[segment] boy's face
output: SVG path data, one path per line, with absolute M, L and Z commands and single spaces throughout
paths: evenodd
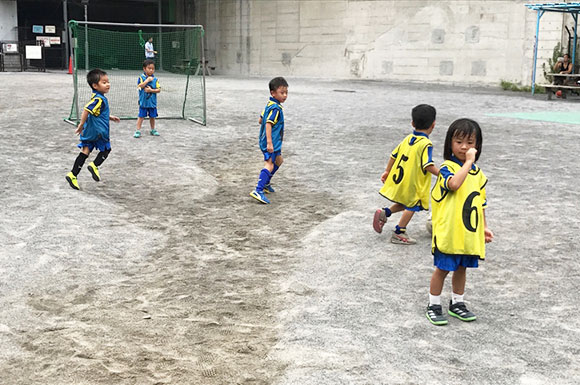
M 461 137 L 461 136 L 456 135 L 452 137 L 452 152 L 461 162 L 465 162 L 466 156 L 467 151 L 471 148 L 476 148 L 476 138 L 475 133 L 469 136 L 465 135 Z
M 154 74 L 155 70 L 155 66 L 154 64 L 150 64 L 143 68 L 143 69 L 146 75 L 148 76 L 152 76 Z
M 286 86 L 279 86 L 275 91 L 271 91 L 271 96 L 273 97 L 281 103 L 284 103 L 287 98 L 288 94 L 288 87 Z
M 108 75 L 102 75 L 98 83 L 93 83 L 92 88 L 93 86 L 93 89 L 103 94 L 107 93 L 110 89 L 110 85 Z

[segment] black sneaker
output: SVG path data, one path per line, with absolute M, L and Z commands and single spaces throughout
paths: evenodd
M 448 322 L 447 317 L 443 314 L 441 305 L 431 305 L 427 307 L 426 316 L 432 324 L 437 325 L 446 325 Z
M 468 322 L 476 320 L 476 315 L 467 309 L 464 302 L 458 302 L 453 305 L 451 300 L 448 311 L 448 314 L 459 319 L 463 321 Z

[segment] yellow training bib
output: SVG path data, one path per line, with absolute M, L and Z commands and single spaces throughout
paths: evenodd
M 409 134 L 397 147 L 390 156 L 396 160 L 384 184 L 379 193 L 389 200 L 403 205 L 410 208 L 419 205 L 425 210 L 429 210 L 429 188 L 431 184 L 431 174 L 424 169 L 433 163 L 429 156 L 428 149 L 432 147 L 432 143 L 427 137 L 418 135 Z
M 485 187 L 487 179 L 479 167 L 475 166 L 468 173 L 465 180 L 458 190 L 454 191 L 446 189 L 444 176 L 440 174 L 431 192 L 432 214 L 432 253 L 436 250 L 448 255 L 468 255 L 477 257 L 485 260 L 484 208 L 486 204 L 486 192 Z M 451 173 L 456 174 L 461 167 L 458 163 L 448 160 L 442 164 L 441 168 L 446 166 Z

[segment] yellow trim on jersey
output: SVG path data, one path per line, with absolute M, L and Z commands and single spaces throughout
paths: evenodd
M 91 100 L 84 106 L 84 110 L 86 110 L 91 114 L 94 116 L 99 116 L 101 111 L 100 111 L 102 103 L 102 99 L 98 97 L 96 97 L 96 94 L 92 94 Z M 93 108 L 92 110 L 88 108 L 95 100 L 97 100 L 97 104 Z
M 446 184 L 447 182 L 440 173 L 431 192 L 432 216 L 432 253 L 436 250 L 449 255 L 468 255 L 485 259 L 484 209 L 486 202 L 486 192 L 485 187 L 487 179 L 479 167 L 475 166 L 475 168 L 469 171 L 463 184 L 455 191 L 449 190 Z M 454 161 L 447 160 L 440 167 L 446 166 L 453 175 L 462 167 Z
M 279 111 L 277 110 L 271 110 L 268 116 L 267 121 L 268 122 L 273 123 L 271 124 L 276 124 L 278 120 L 279 116 Z M 271 119 L 272 113 L 273 113 L 276 112 L 276 117 L 275 115 L 274 119 Z
M 433 163 L 429 161 L 428 148 L 432 147 L 432 143 L 427 137 L 410 134 L 398 145 L 391 155 L 395 160 L 392 168 L 384 184 L 379 193 L 389 200 L 403 205 L 410 208 L 420 205 L 422 209 L 429 210 L 429 190 L 431 183 L 431 174 L 424 169 Z

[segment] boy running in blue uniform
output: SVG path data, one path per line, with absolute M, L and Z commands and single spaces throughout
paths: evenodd
M 90 153 L 96 148 L 100 151 L 95 160 L 88 165 L 88 169 L 96 182 L 101 180 L 98 168 L 107 158 L 111 150 L 109 135 L 109 120 L 120 122 L 119 118 L 110 114 L 108 99 L 104 96 L 110 89 L 110 85 L 107 73 L 99 69 L 93 69 L 87 75 L 87 81 L 93 92 L 91 99 L 85 106 L 81 115 L 81 120 L 74 134 L 80 134 L 80 144 L 77 146 L 82 149 L 75 161 L 72 170 L 65 177 L 72 189 L 80 190 L 77 179 L 78 175 Z
M 141 137 L 141 129 L 144 118 L 149 116 L 150 128 L 150 134 L 154 136 L 159 136 L 158 132 L 155 128 L 155 119 L 158 115 L 157 108 L 157 93 L 161 92 L 158 79 L 154 77 L 155 67 L 155 63 L 152 59 L 148 59 L 143 62 L 143 74 L 141 74 L 137 82 L 139 90 L 139 112 L 137 122 L 137 128 L 134 135 L 135 139 Z
M 271 179 L 283 162 L 281 151 L 284 132 L 284 118 L 282 104 L 286 101 L 288 94 L 288 84 L 283 77 L 276 77 L 269 82 L 269 87 L 271 96 L 265 108 L 260 117 L 259 123 L 261 125 L 259 137 L 259 143 L 264 159 L 264 168 L 261 170 L 256 188 L 249 194 L 254 198 L 260 202 L 266 204 L 270 203 L 264 192 L 273 194 L 274 190 L 270 184 Z
M 487 206 L 486 191 L 487 178 L 475 163 L 479 158 L 482 148 L 482 135 L 480 126 L 475 121 L 468 119 L 459 119 L 451 124 L 446 135 L 444 150 L 444 162 L 441 167 L 439 176 L 431 192 L 432 214 L 432 253 L 434 257 L 435 270 L 431 276 L 429 299 L 426 315 L 430 322 L 436 325 L 444 325 L 448 323 L 447 318 L 443 315 L 440 297 L 446 276 L 452 270 L 452 298 L 449 305 L 448 314 L 466 322 L 475 320 L 477 316 L 467 309 L 463 299 L 466 280 L 466 268 L 478 268 L 478 260 L 485 260 L 485 243 L 492 242 L 493 234 L 487 226 L 485 210 Z
M 404 211 L 391 236 L 391 243 L 409 245 L 417 242 L 406 234 L 406 227 L 416 211 L 429 210 L 429 189 L 431 185 L 431 174 L 437 176 L 439 172 L 432 159 L 432 144 L 429 137 L 435 127 L 436 111 L 431 105 L 422 104 L 412 108 L 412 125 L 414 129 L 413 133 L 407 136 L 395 149 L 392 153 L 385 172 L 381 175 L 381 180 L 384 184 L 379 193 L 395 204 L 375 211 L 373 222 L 373 228 L 380 234 L 388 218 L 395 212 Z

